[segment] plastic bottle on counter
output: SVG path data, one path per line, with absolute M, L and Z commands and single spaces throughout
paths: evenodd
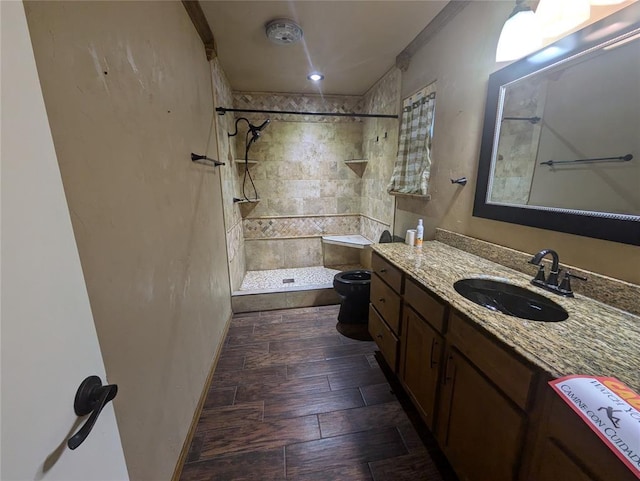
M 421 248 L 423 244 L 424 229 L 423 224 L 423 220 L 419 218 L 418 223 L 416 230 L 415 242 L 415 246 Z

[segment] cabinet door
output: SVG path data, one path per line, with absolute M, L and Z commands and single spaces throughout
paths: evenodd
M 403 359 L 401 377 L 405 387 L 415 402 L 424 420 L 431 430 L 434 426 L 436 402 L 436 397 L 443 346 L 443 338 L 412 309 L 405 306 L 402 331 L 403 335 Z
M 515 479 L 525 430 L 525 415 L 481 374 L 457 351 L 451 347 L 447 350 L 442 380 L 440 404 L 437 426 L 437 438 L 443 450 L 462 481 L 511 481 Z
M 544 440 L 543 455 L 540 459 L 541 463 L 538 467 L 538 473 L 539 479 L 547 481 L 595 481 L 559 447 L 553 439 Z

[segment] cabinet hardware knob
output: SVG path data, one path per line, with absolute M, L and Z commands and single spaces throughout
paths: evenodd
M 378 272 L 383 273 L 387 272 L 387 269 L 385 268 L 383 268 Z
M 385 303 L 385 298 L 379 298 L 379 302 L 384 303 Z
M 380 334 L 379 333 L 376 337 L 380 339 L 381 339 L 384 337 Z

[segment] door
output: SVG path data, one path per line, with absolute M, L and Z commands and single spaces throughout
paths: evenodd
M 67 449 L 66 442 L 85 422 L 74 413 L 73 404 L 77 388 L 86 377 L 96 374 L 106 383 L 105 372 L 95 330 L 38 78 L 22 2 L 0 2 L 1 40 L 1 100 L 2 104 L 1 159 L 1 316 L 1 441 L 0 478 L 7 481 L 28 480 L 128 480 L 127 472 L 112 403 L 107 404 L 85 442 L 74 451 Z

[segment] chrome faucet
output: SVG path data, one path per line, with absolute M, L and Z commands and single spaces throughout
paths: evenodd
M 544 249 L 533 256 L 529 263 L 535 265 L 539 266 L 538 272 L 531 282 L 534 285 L 539 286 L 545 289 L 563 296 L 574 297 L 570 284 L 570 279 L 575 278 L 586 281 L 588 279 L 573 274 L 569 272 L 566 272 L 561 283 L 559 281 L 559 275 L 562 270 L 559 266 L 559 256 L 554 250 L 548 249 Z M 545 279 L 544 267 L 541 263 L 542 259 L 549 254 L 552 256 L 552 264 L 549 276 Z

